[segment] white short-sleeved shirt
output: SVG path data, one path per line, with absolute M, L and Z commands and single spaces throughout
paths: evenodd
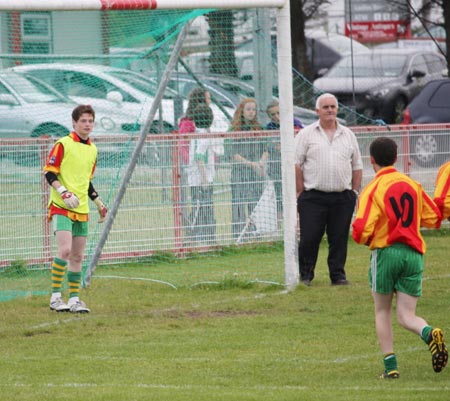
M 207 138 L 204 137 L 200 138 L 191 139 L 190 144 L 188 175 L 188 186 L 200 186 L 206 183 L 202 183 L 202 177 L 198 163 L 198 161 L 202 161 L 204 165 L 207 183 L 209 184 L 213 182 L 215 174 L 215 155 L 217 148 L 217 141 L 212 138 Z M 207 131 L 203 129 L 197 129 L 195 132 L 208 135 Z
M 355 134 L 348 128 L 337 123 L 336 131 L 331 142 L 321 127 L 318 121 L 301 130 L 295 138 L 295 163 L 301 166 L 303 174 L 304 186 L 305 190 L 311 190 L 313 189 L 325 192 L 339 192 L 352 189 L 352 173 L 356 170 L 362 170 L 363 166 L 361 155 Z

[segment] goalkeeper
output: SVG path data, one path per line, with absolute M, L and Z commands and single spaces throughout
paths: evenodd
M 95 170 L 97 157 L 97 148 L 88 137 L 94 128 L 95 113 L 90 105 L 79 105 L 72 112 L 73 131 L 56 142 L 47 159 L 44 169 L 46 179 L 51 187 L 49 206 L 49 218 L 52 222 L 57 245 L 57 255 L 53 261 L 51 270 L 52 282 L 52 294 L 50 302 L 50 309 L 59 312 L 87 313 L 91 310 L 79 299 L 82 261 L 88 230 L 88 216 L 89 210 L 88 197 L 95 203 L 100 215 L 99 222 L 103 222 L 107 214 L 107 208 L 95 190 L 91 181 Z M 67 304 L 62 299 L 62 285 L 67 267 L 67 277 L 69 289 L 69 298 Z

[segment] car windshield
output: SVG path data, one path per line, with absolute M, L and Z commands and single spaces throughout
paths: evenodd
M 156 95 L 157 88 L 158 88 L 156 83 L 144 77 L 139 77 L 138 75 L 124 71 L 112 71 L 108 73 L 116 78 L 121 80 L 125 82 L 134 88 L 152 96 Z M 164 96 L 165 99 L 173 99 L 177 95 L 168 88 L 165 89 Z
M 44 84 L 36 80 L 28 78 L 22 75 L 16 74 L 8 74 L 3 76 L 8 83 L 26 102 L 31 103 L 42 103 L 63 102 L 67 102 L 67 99 L 53 91 Z
M 391 77 L 391 78 L 400 76 L 405 66 L 407 60 L 407 56 L 399 54 L 387 53 L 385 54 L 359 54 L 353 56 L 353 65 L 351 56 L 345 57 L 338 62 L 328 73 L 326 77 L 365 77 L 369 78 L 380 77 Z

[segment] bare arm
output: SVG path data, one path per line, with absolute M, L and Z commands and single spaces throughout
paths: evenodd
M 361 187 L 362 181 L 362 170 L 353 170 L 352 175 L 352 190 L 355 190 L 359 193 Z
M 295 164 L 296 187 L 296 191 L 297 199 L 304 190 L 304 185 L 303 172 L 299 164 Z

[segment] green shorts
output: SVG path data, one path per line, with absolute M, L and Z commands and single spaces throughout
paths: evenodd
M 372 291 L 381 294 L 388 294 L 397 291 L 413 296 L 419 297 L 422 293 L 423 255 L 413 249 L 405 244 L 398 243 L 386 248 L 376 249 L 372 251 L 370 260 L 369 277 L 369 281 Z
M 60 231 L 70 231 L 74 237 L 78 236 L 82 236 L 87 237 L 88 233 L 88 222 L 73 221 L 66 216 L 56 214 L 52 216 L 53 228 L 53 232 Z

